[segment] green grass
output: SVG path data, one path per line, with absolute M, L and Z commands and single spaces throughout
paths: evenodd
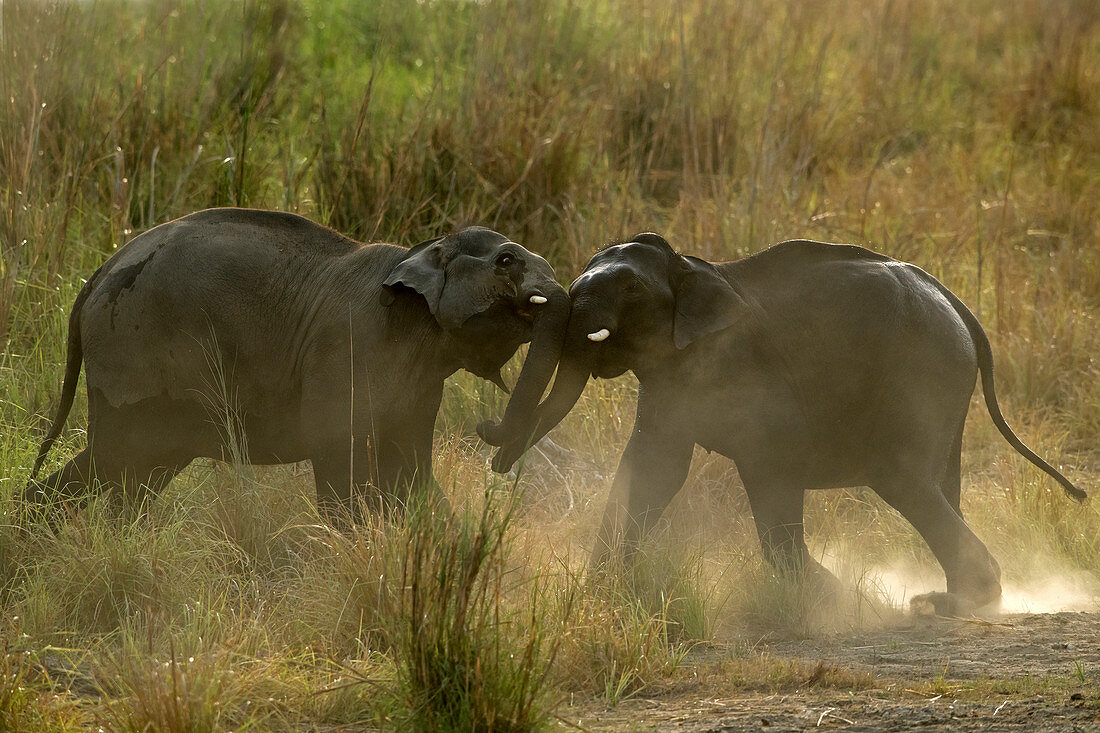
M 133 234 L 208 205 L 245 205 L 298 211 L 358 238 L 408 244 L 466 224 L 488 224 L 547 256 L 567 283 L 608 240 L 654 229 L 686 252 L 714 259 L 737 258 L 793 236 L 858 243 L 924 266 L 978 312 L 994 344 L 1000 402 L 1024 439 L 1088 489 L 1097 481 L 1100 393 L 1100 14 L 1087 0 L 1038 5 L 975 0 L 963 3 L 741 3 L 521 2 L 264 2 L 69 3 L 8 0 L 0 6 L 0 681 L 0 729 L 316 729 L 328 726 L 536 729 L 572 696 L 609 703 L 676 685 L 705 648 L 750 634 L 804 635 L 882 622 L 917 589 L 894 582 L 914 568 L 935 585 L 943 582 L 919 536 L 869 491 L 824 492 L 807 498 L 807 533 L 814 556 L 836 566 L 848 589 L 837 604 L 763 566 L 740 482 L 729 461 L 701 452 L 640 572 L 617 589 L 585 586 L 582 569 L 634 411 L 633 378 L 594 382 L 556 433 L 555 466 L 533 457 L 514 503 L 495 496 L 473 425 L 505 404 L 498 389 L 464 373 L 450 380 L 438 422 L 436 473 L 459 513 L 450 521 L 419 514 L 335 534 L 317 520 L 309 466 L 254 468 L 197 462 L 152 501 L 147 516 L 120 517 L 96 500 L 56 531 L 24 520 L 17 499 L 60 395 L 68 311 L 83 280 Z M 1079 584 L 1085 597 L 1100 595 L 1100 509 L 1095 501 L 1079 507 L 1007 447 L 975 400 L 964 446 L 964 513 L 1003 566 L 1006 583 L 1025 588 L 1037 578 Z M 726 660 L 714 674 L 744 689 L 786 689 L 815 684 L 860 690 L 868 679 L 749 654 Z M 82 448 L 87 408 L 80 395 L 47 470 Z

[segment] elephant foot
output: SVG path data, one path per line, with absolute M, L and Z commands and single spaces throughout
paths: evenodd
M 954 617 L 970 615 L 975 608 L 974 604 L 966 599 L 956 594 L 947 592 L 931 592 L 912 597 L 910 601 L 910 611 L 913 615 L 922 616 L 945 616 Z
M 995 615 L 1000 611 L 1001 598 L 999 594 L 991 600 L 980 604 L 959 594 L 947 592 L 931 592 L 916 596 L 910 599 L 910 611 L 913 615 L 922 616 L 929 616 L 964 617 L 973 615 L 978 610 L 983 611 L 983 615 L 990 614 Z
M 999 569 L 994 562 L 988 576 L 971 577 L 958 579 L 953 583 L 949 580 L 947 592 L 932 592 L 912 597 L 910 601 L 910 610 L 914 615 L 969 616 L 980 610 L 990 612 L 995 615 L 999 610 L 1002 597 L 1002 590 L 999 580 Z
M 781 574 L 786 578 L 798 584 L 806 590 L 812 598 L 818 599 L 828 606 L 837 606 L 847 597 L 849 590 L 840 579 L 815 561 L 812 562 L 800 572 Z

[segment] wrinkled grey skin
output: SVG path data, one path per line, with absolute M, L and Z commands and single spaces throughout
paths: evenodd
M 487 441 L 501 446 L 493 467 L 506 471 L 525 449 L 560 421 L 577 400 L 589 376 L 609 379 L 631 369 L 640 381 L 636 421 L 616 476 L 592 561 L 599 567 L 617 541 L 631 551 L 643 529 L 654 522 L 684 483 L 695 444 L 733 459 L 743 480 L 765 556 L 777 567 L 806 569 L 829 576 L 809 555 L 802 535 L 804 490 L 868 485 L 909 520 L 927 542 L 947 574 L 947 591 L 912 599 L 948 616 L 987 605 L 1001 597 L 999 566 L 963 520 L 960 509 L 960 455 L 964 421 L 978 373 L 992 420 L 1009 443 L 1079 500 L 1086 495 L 1023 444 L 1004 421 L 995 399 L 990 344 L 972 313 L 938 281 L 919 268 L 858 247 L 803 241 L 786 241 L 747 259 L 718 265 L 676 254 L 662 237 L 648 233 L 598 252 L 571 288 L 572 311 L 554 389 L 537 411 L 478 428 Z M 603 328 L 611 333 L 602 341 L 589 340 Z
M 195 457 L 232 458 L 243 450 L 254 465 L 312 460 L 319 502 L 324 511 L 347 505 L 355 486 L 370 506 L 405 500 L 414 483 L 438 492 L 430 478 L 433 428 L 446 377 L 462 367 L 503 386 L 498 369 L 534 334 L 531 352 L 556 361 L 570 303 L 547 262 L 492 230 L 473 228 L 408 248 L 385 244 L 361 244 L 301 217 L 281 212 L 213 208 L 165 224 L 140 235 L 107 261 L 82 288 L 71 312 L 66 373 L 60 408 L 27 485 L 27 500 L 37 504 L 84 495 L 94 480 L 139 497 L 167 482 Z M 71 407 L 83 359 L 90 410 L 87 447 L 45 481 L 34 480 Z M 522 372 L 516 392 L 542 394 L 553 370 L 552 366 Z M 530 302 L 534 294 L 549 299 L 539 306 Z

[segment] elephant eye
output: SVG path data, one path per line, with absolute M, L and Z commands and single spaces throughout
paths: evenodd
M 505 252 L 498 256 L 496 260 L 496 265 L 500 267 L 507 267 L 511 265 L 515 262 L 515 257 L 513 254 Z

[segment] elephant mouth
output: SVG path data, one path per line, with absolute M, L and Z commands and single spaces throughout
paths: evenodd
M 604 379 L 610 379 L 618 377 L 630 370 L 632 366 L 628 354 L 624 353 L 622 345 L 617 342 L 609 345 L 601 340 L 589 343 L 587 338 L 581 347 L 587 355 L 585 358 L 590 368 L 590 375 L 595 378 Z
M 518 297 L 513 303 L 514 312 L 519 318 L 528 324 L 533 324 L 536 317 L 536 310 L 543 307 L 547 302 L 547 297 L 543 295 L 537 290 Z

